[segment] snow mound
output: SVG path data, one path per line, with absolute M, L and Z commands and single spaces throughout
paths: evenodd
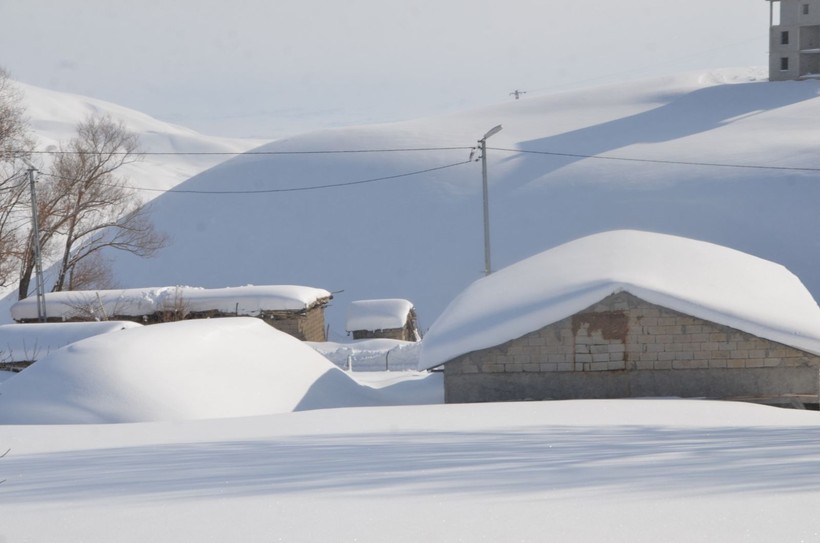
M 501 344 L 572 315 L 617 292 L 626 291 L 649 302 L 820 355 L 820 308 L 798 278 L 781 265 L 715 244 L 662 234 L 624 230 L 591 235 L 562 245 L 519 262 L 475 282 L 456 298 L 433 325 L 423 341 L 419 368 L 429 369 L 463 354 Z
M 249 416 L 318 408 L 369 405 L 375 402 L 365 389 L 308 346 L 254 318 L 233 318 L 187 321 L 141 327 L 82 340 L 43 358 L 26 370 L 3 383 L 0 398 L 0 424 L 61 424 L 185 420 Z
M 0 325 L 0 363 L 16 361 L 27 361 L 36 360 L 58 349 L 75 342 L 98 335 L 143 326 L 140 324 L 128 321 L 106 321 L 102 322 L 72 323 L 40 323 Z

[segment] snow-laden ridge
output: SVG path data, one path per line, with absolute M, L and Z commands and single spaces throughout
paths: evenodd
M 129 178 L 134 186 L 149 189 L 142 192 L 141 196 L 146 200 L 154 198 L 160 191 L 165 190 L 225 160 L 235 153 L 239 154 L 265 143 L 261 140 L 207 136 L 187 128 L 158 120 L 138 111 L 108 102 L 78 95 L 50 90 L 17 82 L 30 126 L 37 140 L 36 150 L 40 152 L 54 150 L 74 136 L 76 125 L 91 115 L 108 114 L 116 121 L 121 121 L 127 129 L 139 135 L 141 150 L 147 153 L 171 153 L 159 155 L 147 154 L 142 161 L 125 166 L 121 173 Z M 43 155 L 41 161 L 48 161 L 47 155 Z M 192 153 L 185 155 L 174 155 L 173 153 Z

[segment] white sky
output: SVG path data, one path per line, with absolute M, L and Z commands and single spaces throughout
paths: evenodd
M 557 2 L 550 0 L 236 0 L 232 2 L 208 0 L 115 0 L 0 0 L 0 63 L 22 82 L 104 99 L 211 134 L 271 138 L 320 127 L 405 119 L 511 100 L 510 92 L 518 88 L 529 92 L 523 97 L 651 75 L 707 68 L 766 65 L 767 61 L 768 3 L 761 0 L 690 0 L 686 2 L 627 0 L 620 2 Z

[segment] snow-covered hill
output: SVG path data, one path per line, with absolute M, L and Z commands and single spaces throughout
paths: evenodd
M 59 148 L 60 142 L 66 142 L 74 136 L 76 125 L 92 114 L 109 114 L 114 120 L 123 122 L 127 129 L 138 134 L 142 151 L 148 153 L 142 161 L 126 166 L 122 173 L 130 178 L 134 186 L 148 188 L 142 194 L 143 200 L 150 200 L 159 193 L 154 191 L 167 189 L 231 157 L 220 153 L 242 153 L 265 142 L 258 140 L 235 138 L 222 138 L 203 135 L 187 128 L 157 120 L 143 113 L 108 102 L 77 95 L 50 90 L 17 82 L 30 126 L 37 140 L 37 151 L 46 151 Z M 194 153 L 185 155 L 150 154 L 152 153 Z M 41 162 L 48 161 L 48 155 L 40 155 Z
M 157 259 L 141 260 L 125 255 L 117 257 L 116 274 L 125 286 L 188 284 L 209 287 L 248 284 L 303 284 L 338 291 L 329 314 L 332 339 L 343 336 L 342 321 L 347 302 L 362 298 L 403 297 L 416 303 L 423 328 L 430 324 L 452 297 L 483 272 L 481 166 L 469 161 L 470 148 L 490 128 L 501 123 L 504 129 L 488 141 L 493 265 L 496 269 L 571 239 L 604 230 L 630 228 L 670 233 L 718 243 L 786 265 L 819 297 L 820 269 L 815 264 L 819 252 L 817 203 L 820 199 L 819 172 L 791 169 L 820 167 L 816 152 L 820 81 L 768 83 L 760 70 L 740 69 L 709 73 L 696 73 L 533 98 L 448 116 L 391 124 L 321 131 L 270 143 L 256 151 L 271 153 L 240 156 L 208 170 L 176 187 L 183 192 L 164 194 L 153 202 L 154 215 L 161 229 L 173 233 L 174 241 Z M 371 152 L 302 154 L 306 151 L 375 151 Z M 393 176 L 442 167 L 428 173 L 399 177 Z M 347 183 L 353 184 L 305 191 L 312 187 Z M 724 167 L 706 164 L 746 165 L 750 167 Z
M 138 134 L 141 151 L 146 154 L 140 161 L 126 165 L 118 172 L 130 180 L 131 185 L 140 189 L 140 197 L 147 202 L 180 183 L 238 154 L 252 149 L 264 143 L 260 140 L 206 136 L 184 127 L 160 121 L 140 112 L 111 103 L 82 96 L 45 89 L 15 81 L 20 94 L 27 119 L 36 143 L 33 160 L 38 167 L 46 172 L 50 158 L 49 152 L 59 150 L 61 143 L 67 143 L 75 134 L 77 125 L 91 115 L 107 114 L 116 121 L 122 122 L 127 129 Z M 10 323 L 9 307 L 16 299 L 16 284 L 1 291 L 0 308 L 0 323 Z

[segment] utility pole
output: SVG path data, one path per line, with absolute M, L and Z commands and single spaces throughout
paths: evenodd
M 32 240 L 34 249 L 36 278 L 38 322 L 46 322 L 46 312 L 44 294 L 44 287 L 42 267 L 40 238 L 36 195 L 34 174 L 37 170 L 26 160 L 28 167 L 29 184 L 30 183 L 32 215 Z
M 486 141 L 488 138 L 502 130 L 502 125 L 497 125 L 488 131 L 478 142 L 481 155 L 482 167 L 483 208 L 484 234 L 485 277 L 491 274 L 490 231 L 489 220 L 488 181 L 486 157 Z

